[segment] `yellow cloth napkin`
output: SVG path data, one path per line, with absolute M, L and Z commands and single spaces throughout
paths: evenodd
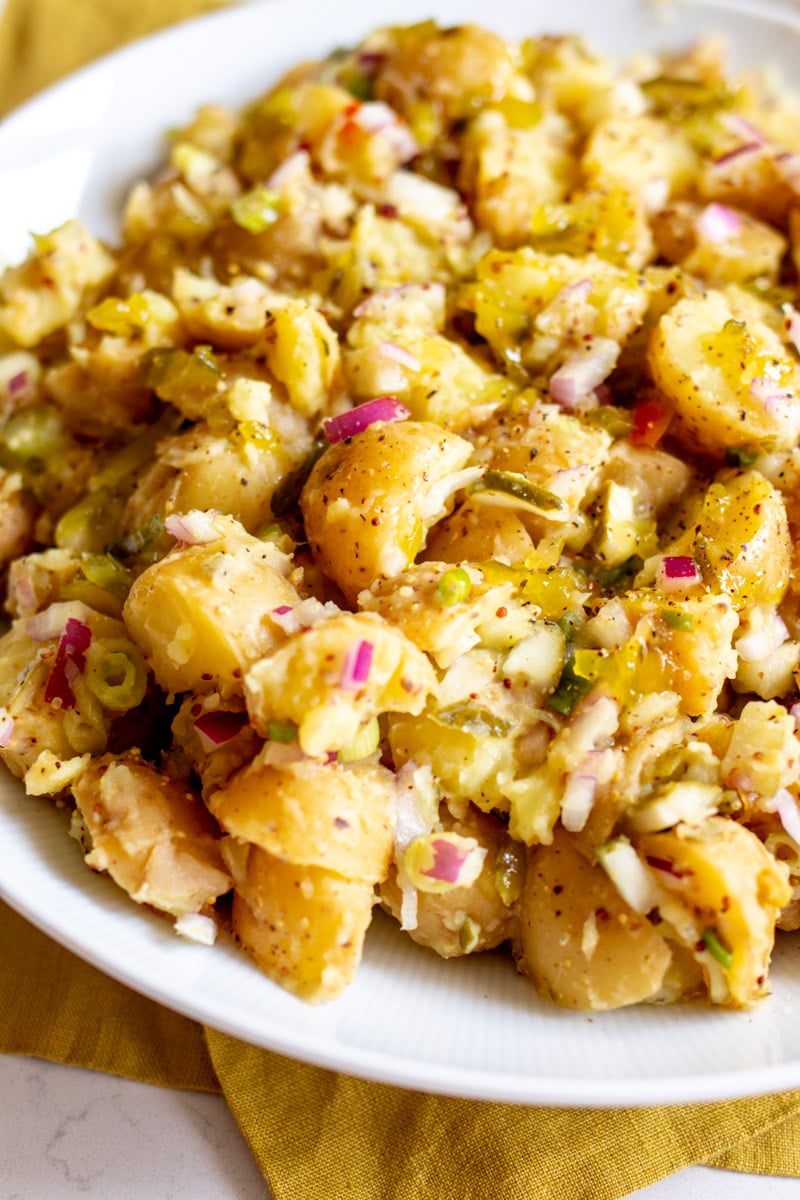
M 486 1200 L 614 1200 L 690 1164 L 705 1163 L 744 1171 L 800 1176 L 800 1091 L 738 1102 L 606 1111 L 530 1108 L 435 1097 L 366 1082 L 289 1061 L 199 1026 L 135 994 L 74 957 L 0 903 L 0 1052 L 27 1054 L 118 1074 L 153 1084 L 210 1091 L 221 1088 L 277 1200 L 340 1200 Z
M 705 1163 L 743 1171 L 800 1176 L 800 1091 L 746 1101 L 642 1110 L 585 1111 L 528 1108 L 433 1097 L 361 1081 L 292 1062 L 248 1046 L 175 1015 L 110 980 L 43 936 L 5 906 L 0 907 L 0 1052 L 29 1054 L 171 1087 L 223 1091 L 277 1200 L 317 1200 L 320 1196 L 361 1200 L 480 1200 L 613 1200 L 690 1164 Z M 46 84 L 101 53 L 159 27 L 217 6 L 214 0 L 12 0 L 8 0 L 0 27 L 0 112 L 6 111 Z

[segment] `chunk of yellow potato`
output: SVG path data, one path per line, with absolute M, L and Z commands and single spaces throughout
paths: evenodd
M 403 634 L 374 613 L 342 613 L 324 619 L 290 637 L 287 643 L 253 665 L 245 677 L 245 693 L 251 720 L 257 729 L 266 734 L 271 720 L 292 721 L 297 727 L 300 746 L 307 755 L 318 756 L 344 748 L 354 739 L 360 727 L 382 712 L 421 712 L 427 696 L 437 690 L 436 675 L 426 655 Z
M 673 957 L 667 944 L 649 921 L 624 902 L 603 869 L 588 862 L 568 835 L 557 828 L 550 846 L 538 846 L 531 855 L 520 905 L 520 932 L 517 950 L 519 971 L 528 976 L 543 996 L 564 1007 L 584 1011 L 608 1010 L 645 1001 L 657 994 Z
M 208 805 L 226 832 L 259 847 L 287 863 L 325 868 L 347 878 L 374 883 L 386 877 L 393 840 L 394 806 L 393 778 L 387 769 L 373 762 L 343 766 L 306 759 L 280 764 L 268 763 L 264 750 L 209 797 Z
M 241 692 L 245 669 L 284 638 L 280 628 L 268 618 L 271 610 L 298 602 L 298 593 L 283 573 L 288 561 L 274 546 L 249 535 L 232 517 L 204 516 L 209 540 L 199 545 L 180 544 L 136 578 L 125 603 L 123 617 L 129 632 L 142 651 L 160 686 L 167 692 L 208 692 L 216 689 L 224 695 Z
M 728 450 L 765 444 L 782 450 L 794 446 L 800 433 L 800 371 L 775 332 L 762 322 L 750 317 L 745 325 L 723 294 L 712 290 L 702 296 L 682 298 L 661 317 L 651 339 L 648 356 L 655 383 L 676 408 L 671 430 L 692 452 L 700 449 L 721 459 Z
M 117 757 L 110 755 L 92 760 L 71 788 L 91 843 L 85 862 L 95 870 L 106 871 L 135 901 L 177 916 L 199 912 L 231 888 L 231 879 L 224 865 L 213 825 L 199 797 L 142 760 L 134 752 Z
M 43 338 L 64 325 L 76 315 L 82 302 L 109 279 L 115 267 L 114 258 L 88 231 L 79 220 L 72 220 L 49 233 L 35 238 L 34 250 L 22 266 L 8 268 L 0 278 L 0 329 L 21 346 L 33 346 Z
M 450 958 L 494 948 L 511 936 L 516 928 L 516 910 L 524 879 L 525 863 L 524 851 L 513 843 L 501 821 L 470 806 L 461 817 L 454 817 L 444 806 L 440 814 L 443 828 L 462 837 L 473 838 L 487 851 L 480 873 L 474 883 L 467 887 L 456 887 L 441 893 L 416 891 L 416 923 L 406 931 L 416 943 L 433 948 L 441 957 Z M 379 890 L 382 905 L 400 921 L 403 896 L 397 872 L 394 868 Z
M 410 564 L 423 546 L 427 530 L 447 513 L 454 492 L 480 473 L 463 471 L 473 451 L 469 442 L 431 423 L 412 421 L 374 423 L 354 437 L 329 446 L 316 464 L 302 492 L 300 503 L 313 556 L 353 604 L 359 592 L 380 577 L 390 577 Z
M 778 863 L 750 830 L 727 818 L 713 817 L 697 828 L 682 824 L 672 830 L 644 835 L 636 843 L 636 849 L 657 873 L 659 883 L 673 894 L 676 908 L 686 910 L 692 921 L 686 932 L 701 940 L 694 947 L 707 969 L 713 970 L 718 980 L 711 990 L 712 1001 L 745 1007 L 764 995 L 777 915 L 791 897 L 785 864 Z M 670 907 L 661 905 L 662 915 L 676 926 L 680 937 L 682 924 Z
M 360 880 L 349 880 L 321 868 L 284 862 L 253 845 L 248 851 L 244 875 L 233 896 L 232 926 L 235 937 L 269 978 L 309 1004 L 332 999 L 349 985 L 361 959 L 365 934 L 371 921 L 374 899 L 373 886 Z

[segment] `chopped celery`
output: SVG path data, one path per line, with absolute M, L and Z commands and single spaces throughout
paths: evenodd
M 154 349 L 145 356 L 145 383 L 163 400 L 180 405 L 181 400 L 189 399 L 199 401 L 210 398 L 219 391 L 223 381 L 223 373 L 215 361 L 209 346 L 197 346 L 191 353 L 180 349 Z
M 548 708 L 564 716 L 569 716 L 578 704 L 587 694 L 592 686 L 592 680 L 578 676 L 575 670 L 573 658 L 568 654 L 558 685 L 547 701 Z
M 127 595 L 133 580 L 131 573 L 117 558 L 110 554 L 100 555 L 86 552 L 81 555 L 81 571 L 86 579 L 99 587 L 123 597 Z
M 670 608 L 665 608 L 660 611 L 659 615 L 662 621 L 671 629 L 682 632 L 690 632 L 694 627 L 693 619 L 689 615 Z
M 321 435 L 315 439 L 310 451 L 302 462 L 286 474 L 272 496 L 271 506 L 273 515 L 278 519 L 291 515 L 295 510 L 303 488 L 315 464 L 329 445 L 327 438 Z
M 107 489 L 103 488 L 87 493 L 80 501 L 64 513 L 56 524 L 54 541 L 57 547 L 93 554 L 102 554 L 113 541 L 118 529 L 124 500 Z

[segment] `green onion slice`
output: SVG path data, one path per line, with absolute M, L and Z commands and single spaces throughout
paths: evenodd
M 115 711 L 126 711 L 140 704 L 144 698 L 147 687 L 147 671 L 141 653 L 132 642 L 124 638 L 94 638 L 88 650 L 85 677 L 89 688 L 103 707 Z
M 467 599 L 471 594 L 472 582 L 467 572 L 460 566 L 447 571 L 440 577 L 436 590 L 436 601 L 444 607 L 449 607 Z
M 711 956 L 726 970 L 730 969 L 733 961 L 733 956 L 732 952 L 720 939 L 716 931 L 709 927 L 703 929 L 702 938 L 703 944 Z

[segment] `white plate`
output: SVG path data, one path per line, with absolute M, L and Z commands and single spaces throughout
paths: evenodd
M 492 954 L 446 963 L 407 940 L 380 914 L 371 928 L 364 962 L 349 992 L 329 1005 L 310 1009 L 269 983 L 233 945 L 221 944 L 210 950 L 179 941 L 168 922 L 135 906 L 108 880 L 88 872 L 60 814 L 46 801 L 24 797 L 20 785 L 4 774 L 0 778 L 0 896 L 66 947 L 139 991 L 191 1017 L 263 1047 L 343 1072 L 429 1091 L 497 1100 L 568 1105 L 630 1105 L 724 1098 L 800 1086 L 800 938 L 785 938 L 774 959 L 772 998 L 754 1013 L 728 1013 L 691 1006 L 634 1009 L 590 1016 L 566 1012 L 543 1003 L 506 957 Z M 508 36 L 547 32 L 584 31 L 600 51 L 623 56 L 647 47 L 681 47 L 701 34 L 720 30 L 730 35 L 735 65 L 772 60 L 791 78 L 800 44 L 800 19 L 765 5 L 573 0 L 497 0 L 490 8 L 474 0 L 353 0 L 344 5 L 274 0 L 216 14 L 135 45 L 95 65 L 39 97 L 0 126 L 0 259 L 15 260 L 27 252 L 27 230 L 45 231 L 79 211 L 95 231 L 114 240 L 117 205 L 129 181 L 158 164 L 164 130 L 189 118 L 198 102 L 244 102 L 295 63 L 356 39 L 376 24 L 423 19 L 433 13 L 447 24 L 472 19 Z

